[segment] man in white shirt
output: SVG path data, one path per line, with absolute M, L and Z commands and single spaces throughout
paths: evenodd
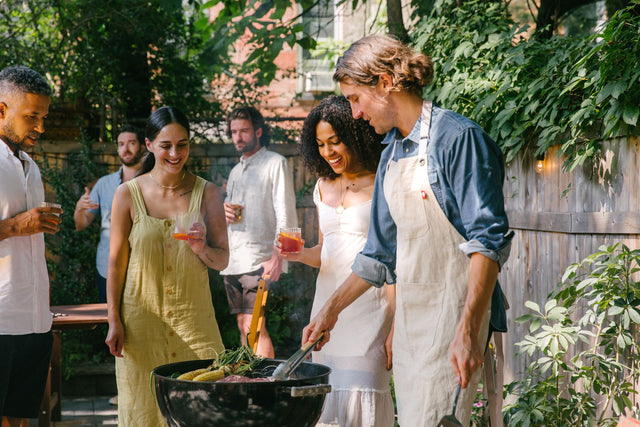
M 49 111 L 51 89 L 44 77 L 35 71 L 23 66 L 12 66 L 0 71 L 0 275 L 0 415 L 4 425 L 19 426 L 23 419 L 37 418 L 46 382 L 51 352 L 52 338 L 51 330 L 52 320 L 49 303 L 49 281 L 45 257 L 44 233 L 55 234 L 59 229 L 61 209 L 53 207 L 41 207 L 44 197 L 44 189 L 37 164 L 23 151 L 37 144 L 37 139 L 44 131 L 44 121 Z
M 247 341 L 259 278 L 264 277 L 277 282 L 282 271 L 282 260 L 273 250 L 273 245 L 280 228 L 297 227 L 297 218 L 292 176 L 285 157 L 266 149 L 270 141 L 268 129 L 261 113 L 253 107 L 238 107 L 227 116 L 228 133 L 241 157 L 240 162 L 232 169 L 227 184 L 227 195 L 224 203 L 228 234 L 230 254 L 228 267 L 222 271 L 231 313 L 236 314 L 243 346 Z M 266 328 L 262 327 L 256 353 L 264 357 L 274 357 L 274 349 Z M 242 206 L 241 210 L 234 209 L 234 205 Z

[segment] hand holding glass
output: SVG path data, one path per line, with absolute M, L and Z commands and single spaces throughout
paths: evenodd
M 298 253 L 302 251 L 303 246 L 303 242 L 301 236 L 301 228 L 281 228 L 279 234 L 277 238 L 278 242 L 278 246 L 282 253 Z
M 52 202 L 42 202 L 40 206 L 43 207 L 51 207 L 60 209 L 62 208 L 61 204 L 56 203 Z M 60 217 L 60 215 L 59 213 L 51 212 L 49 212 L 53 215 Z M 48 222 L 52 222 L 54 221 L 50 221 Z
M 195 240 L 204 238 L 204 229 L 202 217 L 198 212 L 188 212 L 186 213 L 180 213 L 176 216 L 174 232 L 174 238 L 181 240 Z
M 232 206 L 234 210 L 235 215 L 235 219 L 233 222 L 234 224 L 238 223 L 242 221 L 242 217 L 243 207 L 241 204 L 237 204 L 233 203 Z

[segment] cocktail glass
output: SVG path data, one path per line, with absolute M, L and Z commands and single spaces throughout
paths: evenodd
M 300 253 L 303 247 L 303 242 L 301 236 L 301 228 L 281 228 L 278 237 L 277 237 L 279 245 L 280 251 L 283 253 Z
M 204 238 L 204 228 L 202 216 L 197 212 L 182 212 L 177 215 L 175 221 L 174 234 L 174 238 L 180 240 L 192 240 Z

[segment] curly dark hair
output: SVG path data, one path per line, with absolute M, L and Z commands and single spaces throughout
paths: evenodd
M 330 124 L 341 142 L 345 144 L 349 153 L 360 161 L 366 170 L 375 172 L 377 168 L 383 147 L 381 143 L 384 136 L 376 134 L 373 128 L 363 119 L 353 119 L 350 105 L 344 96 L 331 96 L 322 100 L 309 114 L 305 120 L 301 135 L 301 143 L 299 147 L 299 152 L 303 159 L 305 166 L 320 177 L 334 179 L 338 176 L 324 158 L 320 155 L 316 138 L 316 130 L 318 122 L 324 121 Z

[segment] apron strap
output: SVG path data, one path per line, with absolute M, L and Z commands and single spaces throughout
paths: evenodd
M 421 122 L 420 128 L 419 151 L 418 155 L 420 159 L 420 165 L 424 164 L 424 159 L 426 159 L 427 147 L 429 138 L 431 121 L 432 106 L 432 102 L 425 100 L 422 105 Z

